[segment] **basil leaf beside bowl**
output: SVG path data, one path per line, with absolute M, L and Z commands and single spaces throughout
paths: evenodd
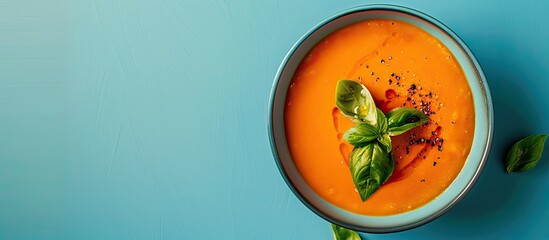
M 431 120 L 427 116 L 417 109 L 405 107 L 398 107 L 388 112 L 386 116 L 388 120 L 388 131 L 390 136 L 396 136 L 423 124 Z
M 365 122 L 375 126 L 377 122 L 377 109 L 374 101 L 370 93 L 366 87 L 359 83 L 351 80 L 341 80 L 337 83 L 336 90 L 336 105 L 341 112 L 356 123 Z
M 367 199 L 384 183 L 385 183 L 392 173 L 394 169 L 394 162 L 391 156 L 375 141 L 361 147 L 355 147 L 350 155 L 350 162 L 349 162 L 352 178 L 356 188 L 363 202 Z
M 332 224 L 332 228 L 335 240 L 361 240 L 361 237 L 354 231 Z
M 378 138 L 379 134 L 380 134 L 377 128 L 367 123 L 361 123 L 352 127 L 344 133 L 343 138 L 352 145 L 360 147 Z
M 506 159 L 506 170 L 508 173 L 513 172 L 523 172 L 531 169 L 535 167 L 540 159 L 543 151 L 545 141 L 549 135 L 543 134 L 535 135 L 529 136 L 513 144 L 508 153 Z

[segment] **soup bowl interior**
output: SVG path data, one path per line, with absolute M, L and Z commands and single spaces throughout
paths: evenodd
M 290 188 L 301 201 L 316 214 L 333 223 L 352 229 L 365 232 L 396 232 L 419 226 L 433 220 L 447 211 L 459 201 L 469 191 L 481 172 L 488 155 L 492 137 L 493 121 L 493 113 L 490 93 L 483 73 L 473 54 L 458 36 L 447 27 L 433 18 L 417 11 L 399 6 L 381 5 L 370 5 L 350 9 L 337 14 L 325 20 L 306 33 L 292 48 L 284 59 L 277 73 L 271 94 L 269 124 L 269 130 L 272 149 L 275 160 L 282 175 Z M 295 165 L 287 145 L 284 126 L 284 109 L 287 91 L 295 71 L 304 57 L 315 44 L 333 32 L 346 26 L 369 19 L 393 19 L 403 21 L 417 26 L 439 39 L 453 54 L 461 66 L 467 79 L 473 95 L 475 110 L 475 131 L 471 150 L 460 173 L 442 194 L 427 204 L 414 210 L 396 215 L 384 216 L 366 216 L 344 210 L 326 201 L 313 191 L 300 174 Z

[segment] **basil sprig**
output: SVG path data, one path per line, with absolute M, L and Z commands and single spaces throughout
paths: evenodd
M 361 238 L 358 233 L 349 229 L 348 229 L 332 224 L 332 228 L 335 240 L 361 240 Z
M 543 134 L 539 135 L 535 135 L 529 136 L 513 144 L 508 153 L 506 159 L 506 170 L 508 173 L 513 172 L 523 172 L 531 169 L 535 167 L 539 161 L 541 157 L 543 150 L 545 141 L 549 135 Z
M 336 90 L 336 105 L 344 115 L 357 124 L 344 133 L 343 138 L 355 147 L 350 155 L 349 164 L 353 181 L 362 201 L 366 201 L 391 176 L 394 169 L 394 161 L 392 155 L 392 146 L 390 136 L 395 136 L 428 122 L 429 118 L 419 111 L 412 108 L 401 107 L 393 109 L 386 115 L 380 110 L 375 107 L 375 103 L 370 93 L 366 87 L 359 83 L 349 80 L 340 80 L 337 85 Z

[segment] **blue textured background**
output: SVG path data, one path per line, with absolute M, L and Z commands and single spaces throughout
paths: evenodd
M 0 0 L 0 239 L 332 239 L 330 225 L 307 209 L 290 191 L 279 174 L 271 154 L 266 128 L 269 92 L 276 70 L 284 55 L 299 37 L 318 22 L 335 13 L 371 1 L 264 1 L 242 0 L 196 1 L 68 0 Z M 496 126 L 492 153 L 484 172 L 470 194 L 452 210 L 434 222 L 413 230 L 395 234 L 378 235 L 364 234 L 367 239 L 460 239 L 465 238 L 508 239 L 549 237 L 549 149 L 535 170 L 521 174 L 504 174 L 502 162 L 506 148 L 514 141 L 529 134 L 549 132 L 549 94 L 548 1 L 390 1 L 420 10 L 440 20 L 460 35 L 473 51 L 483 67 L 492 91 L 495 106 Z

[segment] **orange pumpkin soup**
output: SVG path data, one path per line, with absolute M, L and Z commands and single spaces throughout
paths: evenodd
M 348 211 L 366 215 L 391 215 L 413 210 L 435 199 L 451 184 L 462 168 L 471 148 L 475 125 L 473 98 L 465 75 L 451 52 L 436 38 L 418 27 L 401 21 L 385 19 L 378 19 L 359 22 L 336 31 L 318 43 L 303 59 L 294 75 L 287 94 L 284 119 L 287 142 L 292 157 L 300 173 L 316 193 L 329 202 Z M 366 201 L 362 201 L 353 183 L 348 164 L 349 155 L 353 147 L 342 139 L 343 132 L 355 125 L 335 107 L 335 90 L 337 82 L 343 79 L 354 80 L 363 84 L 369 89 L 378 107 L 385 113 L 399 106 L 413 107 L 421 111 L 431 119 L 429 123 L 392 138 L 395 169 L 388 181 Z

